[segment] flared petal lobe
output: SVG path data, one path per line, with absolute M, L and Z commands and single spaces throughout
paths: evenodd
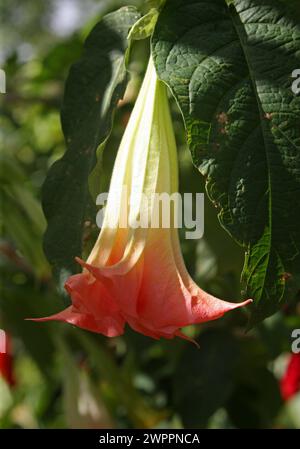
M 114 337 L 123 334 L 125 321 L 121 314 L 119 309 L 113 299 L 109 294 L 104 284 L 98 281 L 88 273 L 81 273 L 70 277 L 66 283 L 65 287 L 72 299 L 72 305 L 63 311 L 49 317 L 35 319 L 35 321 L 48 321 L 50 320 L 63 321 L 88 330 L 102 334 L 108 337 Z

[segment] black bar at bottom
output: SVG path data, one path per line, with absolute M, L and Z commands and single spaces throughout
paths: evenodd
M 268 445 L 271 445 L 273 441 L 278 444 L 286 444 L 289 438 L 295 437 L 295 430 L 282 430 L 278 429 L 272 430 L 239 430 L 235 429 L 223 430 L 166 430 L 162 429 L 144 430 L 137 429 L 135 430 L 121 429 L 107 430 L 94 430 L 74 429 L 70 430 L 62 429 L 40 429 L 36 430 L 30 429 L 26 430 L 22 429 L 6 430 L 4 429 L 0 431 L 0 447 L 4 449 L 9 448 L 9 445 L 15 445 L 19 448 L 23 447 L 40 448 L 44 445 L 55 448 L 60 447 L 65 444 L 68 448 L 92 449 L 96 448 L 100 449 L 106 447 L 131 447 L 129 448 L 154 446 L 167 447 L 175 446 L 178 447 L 201 447 L 201 449 L 210 449 L 214 444 L 218 445 L 230 444 L 230 448 L 237 447 L 246 442 L 251 445 L 257 445 L 264 437 L 268 438 Z

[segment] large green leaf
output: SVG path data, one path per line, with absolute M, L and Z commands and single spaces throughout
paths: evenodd
M 119 99 L 123 96 L 127 81 L 127 74 L 125 64 L 127 51 L 129 43 L 127 36 L 130 29 L 139 17 L 135 7 L 126 7 L 107 15 L 92 30 L 86 41 L 82 58 L 72 66 L 66 84 L 61 118 L 67 149 L 63 157 L 51 167 L 43 188 L 43 207 L 48 223 L 44 244 L 46 254 L 56 273 L 63 279 L 70 273 L 77 270 L 73 257 L 81 255 L 84 225 L 91 210 L 95 213 L 88 187 L 88 178 L 96 162 L 96 150 L 107 138 L 111 130 L 113 113 Z
M 158 74 L 171 88 L 184 117 L 188 139 L 194 162 L 205 177 L 208 195 L 218 209 L 221 224 L 245 249 L 246 255 L 243 273 L 244 295 L 255 300 L 252 310 L 252 324 L 275 312 L 286 299 L 293 301 L 295 292 L 300 286 L 300 100 L 291 90 L 293 69 L 300 67 L 300 25 L 286 9 L 282 2 L 271 0 L 235 0 L 228 6 L 225 0 L 174 0 L 167 3 L 158 20 L 152 42 L 152 50 Z

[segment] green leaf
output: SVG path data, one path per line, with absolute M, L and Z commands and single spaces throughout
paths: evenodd
M 199 337 L 200 350 L 192 346 L 188 346 L 183 353 L 178 363 L 178 367 L 174 375 L 174 393 L 175 409 L 180 415 L 186 428 L 200 428 L 206 426 L 209 418 L 216 410 L 224 405 L 231 395 L 233 388 L 234 369 L 236 365 L 238 357 L 238 345 L 233 337 L 225 332 L 221 331 L 209 331 Z
M 151 36 L 152 33 L 156 23 L 158 16 L 159 13 L 157 9 L 153 8 L 151 8 L 149 12 L 138 20 L 131 29 L 128 36 L 128 39 L 141 40 Z
M 278 0 L 237 0 L 229 7 L 224 0 L 177 0 L 167 3 L 158 20 L 152 41 L 152 51 L 159 77 L 168 84 L 178 103 L 184 118 L 188 139 L 194 162 L 206 179 L 206 188 L 210 198 L 219 211 L 219 219 L 222 225 L 245 250 L 246 254 L 242 279 L 244 288 L 243 295 L 254 299 L 251 322 L 255 323 L 274 313 L 285 300 L 293 301 L 295 293 L 300 287 L 300 99 L 291 92 L 293 70 L 300 66 L 300 25 Z
M 66 84 L 61 116 L 62 126 L 67 146 L 67 150 L 62 159 L 53 164 L 49 172 L 43 188 L 43 206 L 48 225 L 44 242 L 45 251 L 48 259 L 54 267 L 54 271 L 62 280 L 72 272 L 78 271 L 73 259 L 82 253 L 84 224 L 91 213 L 94 219 L 96 212 L 88 188 L 88 178 L 96 162 L 96 150 L 108 138 L 112 125 L 113 113 L 119 99 L 123 96 L 127 82 L 127 74 L 125 65 L 127 52 L 129 45 L 127 38 L 129 30 L 139 17 L 135 7 L 125 7 L 104 17 L 94 28 L 86 40 L 82 57 L 79 61 L 72 65 Z

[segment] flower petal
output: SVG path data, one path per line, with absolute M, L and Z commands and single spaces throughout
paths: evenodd
M 66 288 L 72 299 L 72 305 L 63 311 L 49 317 L 36 319 L 33 321 L 47 321 L 51 320 L 64 321 L 85 329 L 100 333 L 110 337 L 123 334 L 125 321 L 121 313 L 119 308 L 108 292 L 107 286 L 97 280 L 87 273 L 83 273 L 77 275 L 71 276 L 66 283 Z

